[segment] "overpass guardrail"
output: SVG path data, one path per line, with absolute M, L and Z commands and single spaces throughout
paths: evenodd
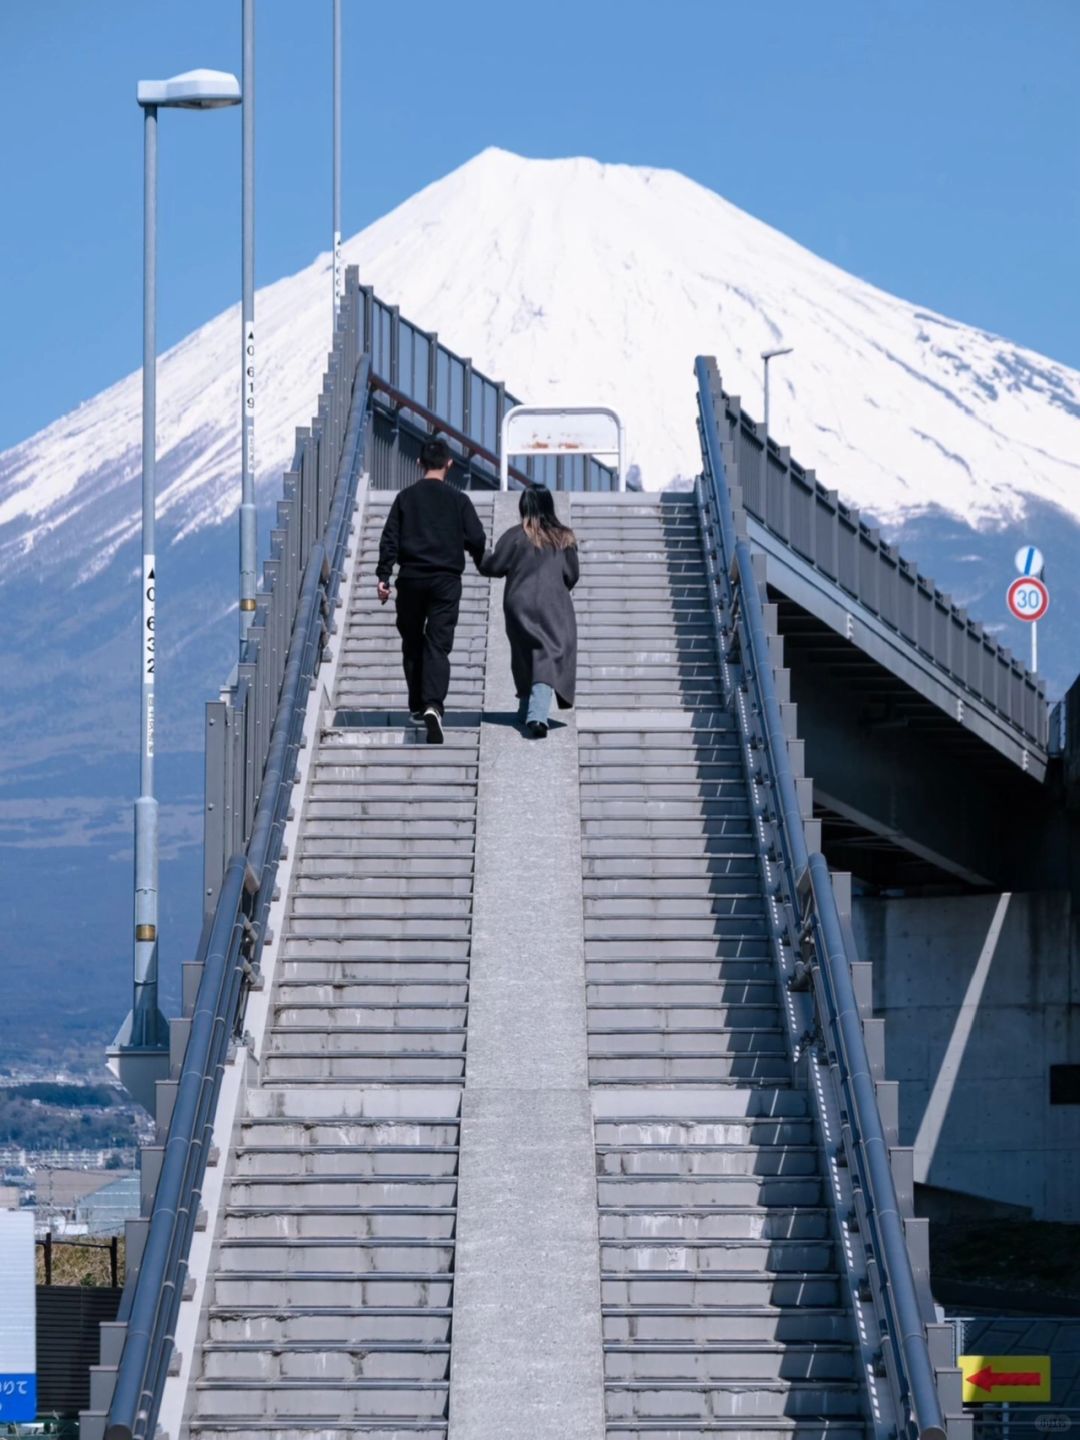
M 748 693 L 743 719 L 751 748 L 761 762 L 761 778 L 773 798 L 770 814 L 771 854 L 781 870 L 789 904 L 800 918 L 803 959 L 791 986 L 812 989 L 818 1026 L 845 1119 L 842 1150 L 858 1199 L 857 1225 L 867 1251 L 867 1299 L 873 1301 L 881 1331 L 881 1372 L 888 1380 L 902 1433 L 911 1440 L 942 1440 L 947 1431 L 939 1390 L 938 1367 L 931 1358 L 924 1315 L 930 1298 L 920 1303 L 851 970 L 851 954 L 828 867 L 822 854 L 808 852 L 801 802 L 776 685 L 762 596 L 749 544 L 741 494 L 728 484 L 728 461 L 732 453 L 731 414 L 714 361 L 699 357 L 696 363 L 700 433 L 704 468 L 702 479 L 715 520 L 722 632 L 739 658 Z
M 786 447 L 777 446 L 743 410 L 738 398 L 726 394 L 716 375 L 716 418 L 720 436 L 730 445 L 746 511 L 818 573 L 891 629 L 959 687 L 994 711 L 1037 748 L 1045 750 L 1050 729 L 1045 683 L 881 536 L 880 531 L 818 480 L 814 471 L 797 464 Z

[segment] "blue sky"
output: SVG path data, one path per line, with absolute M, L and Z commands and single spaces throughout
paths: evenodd
M 887 289 L 1080 366 L 1080 289 L 1076 278 L 1080 175 L 1075 84 L 1080 68 L 1080 4 L 1070 0 L 835 0 L 811 5 L 804 0 L 550 0 L 526 7 L 487 0 L 400 0 L 392 5 L 344 0 L 345 64 L 344 230 L 349 235 L 491 143 L 534 157 L 575 154 L 679 169 L 838 264 Z M 240 0 L 1 0 L 0 15 L 3 324 L 0 330 L 0 449 L 14 443 L 139 365 L 141 329 L 141 129 L 134 83 L 200 65 L 240 69 Z M 330 243 L 330 0 L 257 0 L 257 277 L 260 284 L 300 268 Z M 235 111 L 162 117 L 159 343 L 166 347 L 239 297 L 239 117 Z

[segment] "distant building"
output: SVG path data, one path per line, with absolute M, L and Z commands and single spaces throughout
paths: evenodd
M 90 1236 L 110 1236 L 122 1233 L 126 1220 L 138 1218 L 140 1211 L 140 1182 L 138 1171 L 120 1172 L 113 1171 L 110 1181 L 78 1202 L 75 1209 L 75 1225 L 85 1228 L 84 1233 Z

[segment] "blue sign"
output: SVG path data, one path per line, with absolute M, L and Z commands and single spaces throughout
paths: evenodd
M 0 1210 L 0 1274 L 3 1286 L 3 1303 L 0 1307 L 0 1424 L 33 1421 L 37 1415 L 36 1372 L 36 1313 L 34 1216 L 32 1210 Z
M 36 1374 L 0 1374 L 0 1423 L 33 1421 L 37 1415 Z

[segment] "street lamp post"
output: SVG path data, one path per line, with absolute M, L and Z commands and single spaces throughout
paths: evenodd
M 333 317 L 335 325 L 337 312 L 342 296 L 341 235 L 341 0 L 333 0 L 333 236 Z
M 764 398 L 763 408 L 764 440 L 762 455 L 762 504 L 765 504 L 765 488 L 767 484 L 768 472 L 769 403 L 769 362 L 773 359 L 792 353 L 793 346 L 770 349 L 760 353 L 763 361 L 764 378 L 763 382 Z
M 242 334 L 241 439 L 242 443 L 241 500 L 239 511 L 239 637 L 241 649 L 255 615 L 256 603 L 257 520 L 255 504 L 255 458 L 256 346 L 254 319 L 254 113 L 255 91 L 254 36 L 254 0 L 242 0 L 243 98 L 242 127 Z
M 154 1079 L 161 1078 L 161 1057 L 168 1054 L 168 1029 L 158 1005 L 158 807 L 154 792 L 156 662 L 157 658 L 155 528 L 156 394 L 156 279 L 157 117 L 160 108 L 211 109 L 240 103 L 239 84 L 231 74 L 200 69 L 160 82 L 138 82 L 137 100 L 144 113 L 144 254 L 142 402 L 142 616 L 139 640 L 140 685 L 140 793 L 134 805 L 134 968 L 133 1007 L 108 1052 L 111 1065 L 135 1099 L 152 1111 Z

